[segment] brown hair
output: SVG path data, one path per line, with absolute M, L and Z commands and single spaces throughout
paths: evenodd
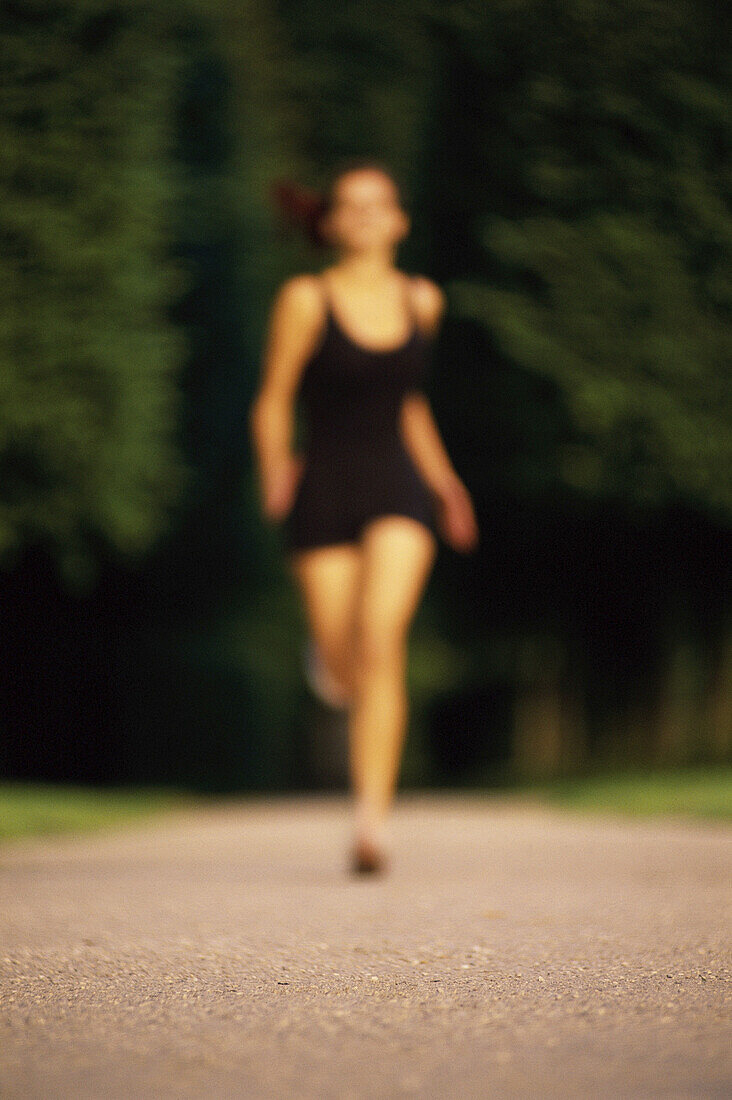
M 280 215 L 282 221 L 289 227 L 299 227 L 315 247 L 326 247 L 329 243 L 320 232 L 318 221 L 332 206 L 336 185 L 342 176 L 354 171 L 369 169 L 378 170 L 392 180 L 400 197 L 404 190 L 392 169 L 380 160 L 366 157 L 352 157 L 343 160 L 332 170 L 324 187 L 317 190 L 300 184 L 290 179 L 279 178 L 270 185 L 270 198 Z

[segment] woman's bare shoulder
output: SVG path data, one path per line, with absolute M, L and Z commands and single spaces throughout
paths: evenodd
M 413 301 L 424 322 L 428 327 L 433 328 L 438 325 L 444 313 L 446 306 L 446 294 L 437 283 L 428 277 L 416 274 L 409 277 L 413 290 Z
M 275 296 L 276 303 L 284 303 L 311 313 L 317 310 L 317 306 L 322 299 L 322 287 L 320 275 L 311 273 L 301 273 L 287 277 L 279 286 Z

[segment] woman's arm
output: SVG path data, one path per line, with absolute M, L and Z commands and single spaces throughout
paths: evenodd
M 438 429 L 427 396 L 420 392 L 407 394 L 402 404 L 400 425 L 402 438 L 424 481 L 430 490 L 438 497 L 443 495 L 453 483 L 460 480 L 448 455 Z
M 401 407 L 400 428 L 403 441 L 418 468 L 423 480 L 435 495 L 440 495 L 444 488 L 458 478 L 443 443 L 427 397 L 422 391 L 413 391 L 406 395 Z M 414 304 L 420 317 L 421 328 L 433 338 L 437 335 L 446 307 L 446 297 L 441 288 L 431 280 L 420 276 L 415 282 Z
M 412 391 L 405 396 L 400 412 L 400 431 L 402 439 L 423 480 L 433 495 L 439 529 L 450 545 L 461 552 L 474 550 L 479 541 L 479 530 L 470 494 L 452 465 L 434 418 L 427 396 L 422 391 Z M 418 309 L 424 319 L 425 325 L 432 335 L 436 334 L 445 309 L 445 296 L 441 289 L 429 280 L 419 279 L 420 303 Z
M 287 512 L 299 471 L 292 449 L 294 426 L 294 404 L 302 370 L 316 340 L 320 323 L 321 302 L 317 286 L 312 276 L 303 275 L 290 278 L 281 287 L 272 306 L 264 355 L 260 387 L 249 409 L 250 434 L 258 468 L 264 513 L 268 518 L 279 519 Z

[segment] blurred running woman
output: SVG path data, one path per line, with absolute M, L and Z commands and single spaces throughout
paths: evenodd
M 306 650 L 306 671 L 310 685 L 329 706 L 348 708 L 349 774 L 354 791 L 355 831 L 349 866 L 356 873 L 385 871 L 389 864 L 388 815 L 395 793 L 407 724 L 406 658 L 409 629 L 435 559 L 439 533 L 454 549 L 468 553 L 478 545 L 478 529 L 471 497 L 448 458 L 423 388 L 426 366 L 445 308 L 444 292 L 429 278 L 406 274 L 395 267 L 396 249 L 411 227 L 393 174 L 378 161 L 362 160 L 348 163 L 335 173 L 325 195 L 286 182 L 272 190 L 282 212 L 305 229 L 312 241 L 336 250 L 335 262 L 318 273 L 293 275 L 279 287 L 271 311 L 260 387 L 249 412 L 258 469 L 263 513 L 268 520 L 282 523 L 287 563 L 302 595 L 310 636 Z M 293 454 L 295 403 L 299 396 L 307 415 L 308 437 L 304 455 Z

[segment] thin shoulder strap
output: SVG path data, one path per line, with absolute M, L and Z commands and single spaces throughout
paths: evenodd
M 326 319 L 332 312 L 331 305 L 331 296 L 328 284 L 327 276 L 323 273 L 321 273 L 320 278 L 321 289 L 324 305 L 325 314 Z
M 414 278 L 410 275 L 404 275 L 404 292 L 407 314 L 413 329 L 417 329 L 422 334 L 420 319 L 414 306 L 413 299 Z
M 413 322 L 415 321 L 415 315 L 412 300 L 412 281 L 410 275 L 404 275 L 403 280 L 405 301 L 407 314 L 410 320 Z

